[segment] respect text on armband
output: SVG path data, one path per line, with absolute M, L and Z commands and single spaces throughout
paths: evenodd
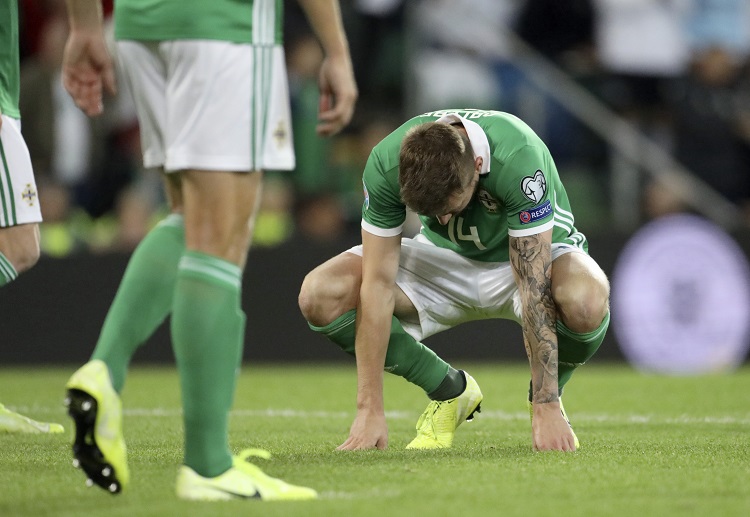
M 552 201 L 548 200 L 541 205 L 540 205 L 529 210 L 526 210 L 519 213 L 519 219 L 521 224 L 529 224 L 534 222 L 545 218 L 552 213 L 551 202 Z

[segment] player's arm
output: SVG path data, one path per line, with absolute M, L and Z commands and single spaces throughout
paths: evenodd
M 389 440 L 384 410 L 383 393 L 383 371 L 390 334 L 391 324 L 395 301 L 395 282 L 398 269 L 401 236 L 379 237 L 362 229 L 363 254 L 362 259 L 362 281 L 357 309 L 357 326 L 355 347 L 357 367 L 357 413 L 348 438 L 338 449 L 349 450 L 374 448 L 385 449 Z
M 558 394 L 558 351 L 556 329 L 556 310 L 552 296 L 551 285 L 551 272 L 552 268 L 551 249 L 552 229 L 542 233 L 520 237 L 510 237 L 510 259 L 521 298 L 522 308 L 522 327 L 524 343 L 530 363 L 532 383 L 533 419 L 532 423 L 533 445 L 536 450 L 552 450 L 575 451 L 573 434 L 561 413 Z
M 325 53 L 325 58 L 321 66 L 319 77 L 320 96 L 317 132 L 321 135 L 328 136 L 335 134 L 348 124 L 352 117 L 358 93 L 354 77 L 348 42 L 344 29 L 338 0 L 298 0 L 319 40 Z
M 116 89 L 113 64 L 105 43 L 103 24 L 103 15 L 100 0 L 66 0 L 70 29 L 64 52 L 62 70 L 63 85 L 81 110 L 90 116 L 99 115 L 103 110 L 103 89 L 115 95 Z

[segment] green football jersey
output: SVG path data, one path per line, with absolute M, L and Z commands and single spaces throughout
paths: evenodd
M 362 228 L 369 232 L 383 237 L 400 235 L 405 221 L 407 209 L 401 200 L 398 179 L 399 150 L 404 134 L 413 126 L 430 121 L 461 122 L 467 131 L 475 155 L 484 158 L 476 192 L 471 202 L 463 212 L 452 217 L 447 225 L 441 225 L 435 217 L 419 216 L 422 224 L 421 233 L 437 246 L 450 249 L 470 259 L 488 262 L 505 262 L 509 260 L 509 236 L 520 237 L 553 229 L 552 242 L 569 244 L 588 252 L 586 237 L 576 230 L 568 198 L 553 160 L 546 146 L 527 124 L 511 114 L 496 111 L 461 109 L 431 112 L 410 119 L 375 146 L 370 155 L 363 174 L 365 199 L 362 211 Z
M 5 115 L 16 119 L 20 118 L 19 104 L 20 84 L 19 43 L 18 16 L 18 9 L 17 0 L 0 0 L 0 112 Z
M 248 43 L 272 45 L 282 44 L 283 24 L 283 0 L 116 0 L 114 16 L 115 24 L 115 38 L 122 40 L 147 40 L 154 41 L 196 39 L 217 40 L 239 43 Z

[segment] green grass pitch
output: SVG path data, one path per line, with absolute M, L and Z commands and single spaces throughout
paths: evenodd
M 403 449 L 413 436 L 415 423 L 428 401 L 422 392 L 404 381 L 386 374 L 385 390 L 390 439 L 388 451 L 338 452 L 334 448 L 345 440 L 354 414 L 356 375 L 354 365 L 244 365 L 230 422 L 231 444 L 235 451 L 250 447 L 268 449 L 274 457 L 257 462 L 270 474 L 317 489 L 322 497 L 314 502 L 274 503 L 243 501 L 220 503 L 190 503 L 177 500 L 172 487 L 182 452 L 182 429 L 177 376 L 173 367 L 133 367 L 123 395 L 125 428 L 132 480 L 128 491 L 115 497 L 97 488 L 85 488 L 83 474 L 72 467 L 69 445 L 72 428 L 62 405 L 64 383 L 75 368 L 7 368 L 0 370 L 0 402 L 39 420 L 62 422 L 67 427 L 64 436 L 0 434 L 0 516 L 207 516 L 252 515 L 275 516 L 558 516 L 750 516 L 750 367 L 725 375 L 671 377 L 643 374 L 623 365 L 591 364 L 578 371 L 565 392 L 565 405 L 583 447 L 575 453 L 535 453 L 531 451 L 530 426 L 524 400 L 529 374 L 526 365 L 454 363 L 472 373 L 484 392 L 482 412 L 473 422 L 460 426 L 452 449 L 441 451 L 408 451 Z

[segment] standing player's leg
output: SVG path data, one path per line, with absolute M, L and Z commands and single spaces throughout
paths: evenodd
M 42 220 L 33 172 L 28 150 L 19 130 L 17 120 L 0 114 L 0 195 L 0 288 L 15 280 L 19 275 L 35 265 L 40 256 L 38 223 Z M 62 426 L 55 423 L 38 422 L 12 411 L 0 403 L 0 431 L 13 432 L 41 432 L 56 433 L 63 432 Z
M 245 316 L 241 308 L 241 282 L 261 190 L 262 168 L 290 169 L 294 162 L 289 129 L 290 117 L 283 70 L 283 49 L 212 41 L 165 41 L 161 47 L 170 72 L 166 116 L 166 148 L 165 169 L 179 174 L 182 184 L 186 249 L 178 264 L 170 324 L 181 384 L 185 435 L 185 456 L 176 483 L 177 496 L 184 499 L 214 500 L 240 497 L 268 499 L 308 499 L 317 496 L 314 490 L 293 486 L 268 476 L 247 461 L 247 455 L 231 456 L 228 440 L 228 416 L 232 403 L 244 345 Z
M 182 211 L 182 197 L 178 175 L 164 175 L 165 190 L 170 207 L 170 214 L 153 228 L 138 245 L 131 256 L 128 265 L 106 317 L 91 359 L 103 361 L 108 367 L 115 391 L 121 393 L 129 364 L 136 351 L 156 330 L 171 310 L 178 263 L 185 249 L 184 225 Z
M 184 249 L 183 223 L 180 215 L 181 199 L 179 184 L 167 180 L 166 188 L 173 213 L 147 235 L 134 252 L 106 318 L 91 360 L 73 374 L 66 385 L 68 410 L 75 423 L 76 431 L 73 445 L 74 465 L 81 468 L 90 480 L 112 493 L 118 493 L 127 487 L 129 480 L 126 448 L 122 428 L 122 411 L 119 393 L 122 389 L 130 360 L 135 351 L 154 331 L 171 309 L 176 267 Z M 121 41 L 116 48 L 122 76 L 130 88 L 137 108 L 145 167 L 163 169 L 165 152 L 162 120 L 165 109 L 166 71 L 156 43 Z
M 185 459 L 177 479 L 177 495 L 185 499 L 219 499 L 239 496 L 272 499 L 305 499 L 317 497 L 314 490 L 290 485 L 266 475 L 247 461 L 245 456 L 232 457 L 228 443 L 228 418 L 234 395 L 244 344 L 245 316 L 241 308 L 241 281 L 261 186 L 262 172 L 240 173 L 212 171 L 186 171 L 181 173 L 185 206 L 186 250 L 179 264 L 171 324 L 173 344 L 181 381 L 185 434 Z
M 232 456 L 229 450 L 227 420 L 233 398 L 236 376 L 242 356 L 245 317 L 240 306 L 242 269 L 250 238 L 249 226 L 260 188 L 262 172 L 240 173 L 212 171 L 186 171 L 181 173 L 185 203 L 186 249 L 178 267 L 171 324 L 173 344 L 182 386 L 185 429 L 185 465 L 203 477 L 215 477 L 232 467 Z

